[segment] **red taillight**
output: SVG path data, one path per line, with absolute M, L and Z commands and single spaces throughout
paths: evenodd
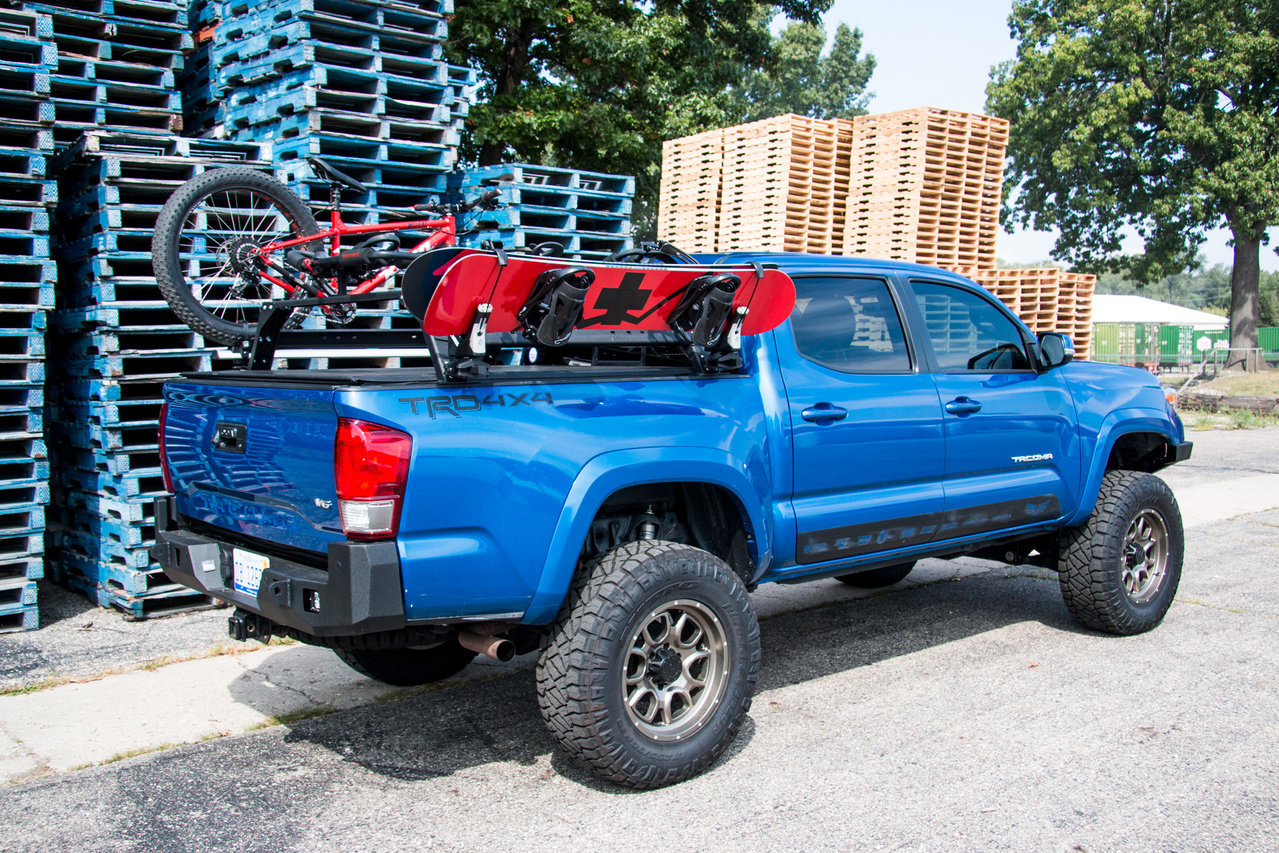
M 335 444 L 335 478 L 341 521 L 347 537 L 362 539 L 393 538 L 396 533 L 412 447 L 412 438 L 406 433 L 384 425 L 344 418 L 339 420 Z
M 158 431 L 159 451 L 163 482 L 166 492 L 174 493 L 173 481 L 169 468 L 165 446 L 165 429 L 167 413 L 167 402 L 164 402 L 160 411 Z

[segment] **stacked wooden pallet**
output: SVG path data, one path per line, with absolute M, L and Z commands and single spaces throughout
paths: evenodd
M 842 251 L 847 254 L 916 262 L 949 268 L 967 267 L 994 268 L 1003 165 L 1008 133 L 1008 121 L 979 114 L 925 107 L 853 119 L 851 138 L 851 168 Z
M 724 150 L 724 131 L 718 129 L 667 141 L 663 145 L 663 163 L 659 196 L 659 236 L 676 244 L 687 252 L 714 252 L 716 248 Z
M 1097 279 L 1093 275 L 1064 272 L 1056 267 L 1023 269 L 961 269 L 960 272 L 978 282 L 1008 306 L 1035 332 L 1056 331 L 1070 335 L 1074 341 L 1078 358 L 1087 358 L 1091 349 L 1093 296 Z
M 659 208 L 659 238 L 673 242 L 687 251 L 803 251 L 825 253 L 838 251 L 839 234 L 835 231 L 837 199 L 843 194 L 837 179 L 839 159 L 837 122 L 785 115 L 676 140 L 664 144 L 663 184 Z

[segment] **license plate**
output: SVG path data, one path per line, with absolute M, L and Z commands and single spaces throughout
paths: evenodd
M 260 588 L 261 578 L 263 570 L 269 567 L 269 558 L 264 556 L 238 549 L 233 549 L 233 585 L 235 590 L 256 597 Z

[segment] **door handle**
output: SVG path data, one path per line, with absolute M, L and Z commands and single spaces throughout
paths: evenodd
M 807 421 L 818 423 L 837 421 L 844 419 L 848 413 L 846 409 L 827 403 L 820 403 L 802 411 L 801 416 Z
M 980 411 L 982 407 L 982 403 L 965 396 L 961 396 L 945 404 L 944 408 L 948 413 L 955 414 L 971 414 Z

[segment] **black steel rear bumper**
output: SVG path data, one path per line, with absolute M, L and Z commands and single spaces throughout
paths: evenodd
M 339 637 L 402 629 L 406 625 L 398 551 L 395 542 L 330 544 L 324 570 L 271 555 L 255 597 L 233 588 L 233 544 L 176 527 L 173 498 L 156 501 L 157 542 L 150 553 L 172 580 L 254 613 L 273 622 L 316 637 Z

